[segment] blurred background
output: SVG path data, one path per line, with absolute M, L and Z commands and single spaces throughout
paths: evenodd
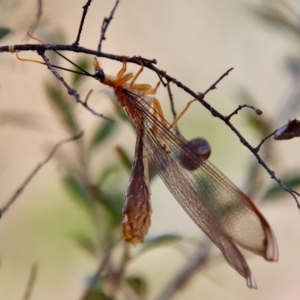
M 95 279 L 94 275 L 108 252 L 110 256 L 110 269 L 120 270 L 124 261 L 126 283 L 120 284 L 117 299 L 170 299 L 162 296 L 174 278 L 198 251 L 204 236 L 180 207 L 158 176 L 154 176 L 151 183 L 153 213 L 151 226 L 145 244 L 134 249 L 119 241 L 122 203 L 129 175 L 128 164 L 134 156 L 135 133 L 116 107 L 112 91 L 92 79 L 80 77 L 64 72 L 64 78 L 80 93 L 82 100 L 93 89 L 88 105 L 116 122 L 108 122 L 91 114 L 70 97 L 44 65 L 18 61 L 13 53 L 1 53 L 0 58 L 0 201 L 2 207 L 38 163 L 45 158 L 55 143 L 82 130 L 86 133 L 82 139 L 64 146 L 33 180 L 0 221 L 0 299 L 22 299 L 33 263 L 37 261 L 39 268 L 31 299 L 106 299 L 103 291 L 108 289 L 109 274 Z M 224 115 L 230 114 L 238 105 L 246 103 L 258 107 L 264 114 L 258 117 L 252 110 L 243 110 L 231 120 L 254 147 L 264 136 L 299 116 L 300 74 L 299 38 L 300 34 L 299 1 L 209 0 L 138 1 L 133 0 L 120 2 L 106 35 L 102 50 L 107 53 L 130 56 L 137 55 L 157 60 L 157 66 L 195 91 L 203 92 L 230 67 L 235 69 L 205 99 Z M 215 248 L 210 249 L 206 265 L 190 278 L 182 289 L 177 290 L 172 299 L 211 299 L 299 299 L 300 289 L 300 222 L 299 213 L 292 197 L 278 189 L 265 170 L 258 166 L 253 156 L 221 121 L 213 117 L 200 104 L 195 103 L 179 122 L 180 131 L 188 140 L 199 135 L 208 139 L 212 148 L 211 161 L 237 185 L 251 196 L 273 228 L 280 248 L 280 260 L 276 263 L 269 263 L 247 252 L 246 257 L 260 289 L 256 291 L 248 289 L 244 279 L 230 267 Z M 74 43 L 85 1 L 64 0 L 43 0 L 41 20 L 33 35 L 48 43 Z M 1 45 L 36 43 L 26 37 L 26 31 L 35 21 L 38 3 L 34 0 L 18 1 L 1 0 L 0 5 L 0 27 L 10 29 L 0 41 Z M 278 177 L 297 188 L 299 181 L 299 141 L 295 139 L 282 142 L 267 141 L 260 153 Z M 79 45 L 93 49 L 97 48 L 103 18 L 110 14 L 115 1 L 94 1 L 90 6 Z M 191 98 L 172 85 L 172 91 L 178 113 Z M 168 120 L 172 119 L 167 91 L 161 87 L 157 94 Z M 71 59 L 92 71 L 92 56 L 64 53 Z M 102 59 L 101 64 L 108 74 L 115 75 L 122 65 L 118 62 Z M 147 70 L 139 77 L 139 82 L 154 85 L 158 79 L 156 74 Z M 54 63 L 70 67 L 60 57 L 47 53 Z M 38 58 L 36 54 L 23 52 L 19 55 L 28 58 Z M 130 72 L 138 71 L 137 65 L 129 65 Z

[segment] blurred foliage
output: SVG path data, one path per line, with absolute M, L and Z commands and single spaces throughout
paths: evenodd
M 280 197 L 284 195 L 286 192 L 276 183 L 272 183 L 266 191 L 264 197 L 264 199 L 272 199 L 276 197 Z M 287 186 L 293 189 L 298 189 L 300 186 L 300 172 L 293 176 L 289 174 L 289 175 L 281 177 L 282 182 Z
M 113 122 L 107 122 L 103 123 L 99 123 L 98 127 L 96 128 L 92 138 L 91 141 L 90 148 L 91 150 L 95 148 L 99 145 L 104 142 L 104 140 L 110 136 L 111 136 L 112 132 L 115 128 L 115 123 Z
M 147 283 L 145 279 L 140 276 L 129 276 L 125 279 L 128 284 L 136 293 L 139 297 L 139 299 L 145 299 L 145 298 L 147 294 Z
M 264 113 L 260 116 L 255 115 L 252 111 L 248 110 L 243 113 L 248 126 L 253 130 L 261 140 L 285 124 L 299 112 L 300 95 L 297 92 L 299 84 L 300 74 L 300 55 L 297 57 L 289 57 L 288 55 L 282 58 L 283 62 L 287 67 L 290 77 L 291 86 L 289 91 L 284 96 L 280 95 L 282 104 L 274 114 L 278 118 L 270 119 Z M 300 47 L 300 42 L 299 38 L 300 30 L 300 18 L 299 11 L 294 2 L 280 0 L 278 1 L 260 1 L 258 4 L 250 6 L 250 10 L 256 17 L 270 28 L 279 29 L 278 33 L 282 35 L 291 34 L 295 39 Z M 245 183 L 246 192 L 251 198 L 258 194 L 263 195 L 261 200 L 272 200 L 286 193 L 275 181 L 269 181 L 269 185 L 266 186 L 263 179 L 266 175 L 264 170 L 254 158 L 247 168 Z M 259 153 L 266 163 L 272 163 L 273 169 L 276 169 L 276 165 L 280 166 L 282 160 L 277 160 L 277 145 L 278 141 L 274 141 L 271 137 L 262 146 Z M 278 175 L 287 186 L 291 188 L 299 188 L 300 169 L 296 164 L 292 171 L 293 175 L 283 176 Z M 239 95 L 242 103 L 246 103 L 259 108 L 259 102 L 250 92 L 245 89 L 239 89 Z
M 76 233 L 73 236 L 74 243 L 95 259 L 95 263 L 99 266 L 95 274 L 91 274 L 89 282 L 82 298 L 86 300 L 116 299 L 119 294 L 129 289 L 136 299 L 142 299 L 146 297 L 148 292 L 148 281 L 141 275 L 129 274 L 126 268 L 137 256 L 156 249 L 161 246 L 172 245 L 183 240 L 182 236 L 174 234 L 163 234 L 146 239 L 140 249 L 133 254 L 121 239 L 122 207 L 125 193 L 120 193 L 119 182 L 122 180 L 115 180 L 115 185 L 113 189 L 106 189 L 106 183 L 112 178 L 128 178 L 132 163 L 132 159 L 121 146 L 116 147 L 111 155 L 115 155 L 116 163 L 103 163 L 96 172 L 92 172 L 91 163 L 101 149 L 106 147 L 107 141 L 113 138 L 121 127 L 122 122 L 128 122 L 128 118 L 121 107 L 114 102 L 118 118 L 116 122 L 110 122 L 99 119 L 96 124 L 90 137 L 75 142 L 76 154 L 63 159 L 57 156 L 60 165 L 64 166 L 64 174 L 62 182 L 73 201 L 81 206 L 89 216 L 93 227 L 90 232 Z M 76 113 L 74 100 L 65 92 L 57 82 L 52 83 L 47 82 L 44 87 L 49 102 L 55 113 L 57 120 L 63 129 L 73 135 L 77 134 L 81 130 L 79 118 Z M 300 31 L 300 25 L 299 18 L 293 9 L 285 6 L 283 10 L 275 4 L 265 4 L 252 9 L 260 18 L 273 26 L 280 27 L 292 33 L 298 38 Z M 256 195 L 264 189 L 264 199 L 271 199 L 282 195 L 283 189 L 272 181 L 267 188 L 262 186 L 262 175 L 264 171 L 258 164 L 256 160 L 246 170 L 247 193 L 251 196 Z M 247 123 L 259 138 L 263 138 L 272 131 L 276 129 L 275 125 L 263 115 L 258 117 L 252 110 L 242 111 Z M 294 176 L 288 176 L 282 180 L 291 188 L 300 186 L 300 172 L 295 172 Z M 247 90 L 240 90 L 240 98 L 242 102 L 255 106 L 257 101 Z M 72 73 L 70 80 L 72 86 L 78 90 L 87 77 Z M 268 141 L 263 147 L 261 155 L 267 160 L 272 158 L 272 142 Z M 90 69 L 90 61 L 85 57 L 81 57 L 74 63 L 84 69 Z M 0 27 L 0 39 L 10 33 L 9 29 Z M 157 175 L 150 166 L 151 180 Z M 96 237 L 91 233 L 97 231 Z
M 10 33 L 11 33 L 11 29 L 3 27 L 0 27 L 0 39 L 4 38 L 4 37 Z
M 277 2 L 272 1 L 268 2 L 264 1 L 259 5 L 253 7 L 253 11 L 259 18 L 273 27 L 279 28 L 288 32 L 296 36 L 297 40 L 300 35 L 300 30 L 299 15 L 296 8 L 292 4 L 287 1 L 275 1 Z

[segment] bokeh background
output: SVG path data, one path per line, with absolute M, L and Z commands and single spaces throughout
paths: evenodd
M 259 132 L 269 128 L 278 128 L 289 120 L 299 116 L 299 36 L 298 31 L 300 1 L 209 0 L 121 1 L 110 27 L 103 48 L 104 52 L 130 56 L 135 55 L 157 59 L 159 68 L 163 69 L 195 91 L 204 91 L 227 69 L 234 67 L 234 71 L 219 84 L 217 89 L 209 94 L 206 100 L 224 114 L 230 114 L 238 105 L 249 101 L 264 112 L 261 123 L 250 122 L 255 112 L 242 111 L 232 121 L 253 145 L 257 145 L 262 137 Z M 75 236 L 83 233 L 96 234 L 89 216 L 62 183 L 67 168 L 61 162 L 66 158 L 77 157 L 72 144 L 64 146 L 57 157 L 44 167 L 0 221 L 0 299 L 22 299 L 33 261 L 39 263 L 39 272 L 31 299 L 80 299 L 91 275 L 96 270 L 98 262 L 76 243 Z M 299 299 L 300 289 L 300 224 L 299 213 L 291 196 L 283 193 L 265 200 L 264 195 L 273 184 L 267 173 L 260 169 L 258 177 L 262 186 L 252 184 L 257 178 L 251 173 L 255 160 L 250 152 L 240 144 L 236 136 L 221 122 L 212 116 L 199 104 L 194 104 L 179 123 L 182 134 L 189 139 L 199 135 L 208 138 L 212 147 L 211 161 L 242 189 L 251 193 L 276 233 L 280 250 L 279 263 L 268 263 L 248 252 L 247 259 L 260 288 L 256 291 L 248 290 L 244 280 L 221 259 L 209 264 L 189 281 L 188 285 L 175 295 L 173 299 L 285 299 Z M 55 80 L 46 67 L 32 63 L 18 61 L 12 53 L 0 53 L 0 183 L 0 202 L 2 207 L 33 168 L 42 160 L 57 141 L 71 135 L 61 125 L 45 94 L 45 84 L 54 84 Z M 127 273 L 143 275 L 148 287 L 147 299 L 154 299 L 186 262 L 194 247 L 179 245 L 169 245 L 149 251 L 133 260 L 128 266 Z M 180 207 L 157 176 L 151 183 L 153 214 L 149 237 L 165 233 L 177 234 L 196 241 L 202 239 L 202 234 Z M 43 0 L 43 16 L 34 34 L 46 42 L 61 41 L 70 44 L 75 40 L 84 2 L 71 0 Z M 27 42 L 26 31 L 34 23 L 36 12 L 36 1 L 2 1 L 0 3 L 0 26 L 9 28 L 13 31 L 0 41 L 2 46 Z M 121 146 L 133 157 L 135 137 L 130 125 L 125 123 L 94 152 L 89 164 L 91 174 L 95 176 L 109 164 L 120 163 L 114 147 Z M 299 173 L 299 141 L 296 139 L 284 142 L 269 142 L 265 156 L 279 177 Z M 94 1 L 89 9 L 80 44 L 96 50 L 103 18 L 109 14 L 115 1 Z M 83 99 L 90 89 L 94 90 L 89 103 L 94 109 L 114 119 L 118 118 L 111 100 L 111 92 L 90 78 L 80 84 L 79 90 Z M 101 120 L 94 116 L 78 105 L 74 109 L 80 128 L 86 132 L 82 143 L 86 143 Z M 191 97 L 172 86 L 177 112 L 182 109 Z M 160 88 L 158 95 L 168 119 L 171 118 L 167 93 L 164 88 Z M 102 59 L 102 64 L 107 73 L 114 75 L 120 68 L 120 63 Z M 155 85 L 157 75 L 147 69 L 138 80 Z M 117 189 L 125 191 L 128 174 L 121 177 L 115 177 Z M 22 53 L 23 57 L 37 57 L 33 54 Z M 71 53 L 67 56 L 75 61 L 78 57 Z M 138 67 L 130 64 L 129 69 L 134 72 Z M 66 81 L 72 75 L 65 74 Z M 274 18 L 274 8 L 278 18 Z

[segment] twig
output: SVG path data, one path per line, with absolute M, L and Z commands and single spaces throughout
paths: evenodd
M 95 273 L 92 277 L 92 281 L 86 289 L 83 294 L 79 299 L 81 300 L 85 300 L 87 297 L 89 293 L 90 289 L 91 286 L 98 281 L 101 275 L 107 267 L 108 266 L 111 259 L 112 251 L 113 249 L 116 245 L 116 241 L 110 241 L 107 246 L 106 249 L 104 249 L 103 253 L 105 254 L 99 265 L 99 266 Z M 107 298 L 107 300 L 111 299 L 112 298 Z
M 105 17 L 102 24 L 101 31 L 100 39 L 98 44 L 97 51 L 99 51 L 100 52 L 102 48 L 102 43 L 105 39 L 106 40 L 105 34 L 111 21 L 112 21 L 115 11 L 119 3 L 119 0 L 116 0 L 116 2 L 111 12 L 109 17 L 107 18 Z
M 102 114 L 100 114 L 98 113 L 88 106 L 86 102 L 81 100 L 80 97 L 80 95 L 75 91 L 77 90 L 72 89 L 66 82 L 55 70 L 48 59 L 43 52 L 38 52 L 41 57 L 42 57 L 48 68 L 58 80 L 62 82 L 62 83 L 66 88 L 69 94 L 73 96 L 76 100 L 76 102 L 81 104 L 83 106 L 93 114 L 97 116 L 113 122 L 111 119 L 106 117 Z
M 88 9 L 92 1 L 93 0 L 87 0 L 87 3 L 82 7 L 83 9 L 82 17 L 81 20 L 78 31 L 77 36 L 75 41 L 72 45 L 76 47 L 79 45 L 80 36 L 83 28 L 83 26 L 86 16 Z
M 227 118 L 210 105 L 210 104 L 203 99 L 209 92 L 215 89 L 217 85 L 224 77 L 228 75 L 232 68 L 228 70 L 204 92 L 201 97 L 181 82 L 167 74 L 166 72 L 155 67 L 156 61 L 155 59 L 150 60 L 135 56 L 130 58 L 123 56 L 114 55 L 101 52 L 95 51 L 81 47 L 75 47 L 71 45 L 52 45 L 29 44 L 25 45 L 4 46 L 0 47 L 0 52 L 30 51 L 34 50 L 40 52 L 48 50 L 57 50 L 78 52 L 90 54 L 100 57 L 105 57 L 109 59 L 120 61 L 126 61 L 140 65 L 141 60 L 143 61 L 144 67 L 154 71 L 168 82 L 171 82 L 200 102 L 213 116 L 222 120 L 238 137 L 241 143 L 251 151 L 256 158 L 259 164 L 261 164 L 274 180 L 293 197 L 299 209 L 300 209 L 300 204 L 295 195 L 300 196 L 300 194 L 286 186 L 275 176 L 275 172 L 268 167 L 258 154 L 256 148 L 252 147 L 240 133 L 231 123 Z M 51 66 L 47 58 L 46 57 L 48 67 L 57 78 L 59 78 L 72 94 L 73 91 L 78 95 L 75 91 L 70 88 Z M 92 113 L 96 114 L 94 111 L 88 108 Z M 84 103 L 80 101 L 81 104 L 86 107 Z
M 22 298 L 22 300 L 29 300 L 31 297 L 35 282 L 36 282 L 38 269 L 38 264 L 36 263 L 34 263 L 31 268 L 30 273 L 30 275 L 25 292 Z
M 260 149 L 263 143 L 268 139 L 275 134 L 277 130 L 276 130 L 270 134 L 263 139 L 258 146 L 253 149 L 257 152 L 259 152 Z
M 186 285 L 189 281 L 200 269 L 204 268 L 208 260 L 208 253 L 209 253 L 208 249 L 212 242 L 207 238 L 201 242 L 195 254 L 187 262 L 183 267 L 176 275 L 175 277 L 166 287 L 154 300 L 166 300 L 170 299 L 181 289 Z
M 55 44 L 21 44 L 19 45 L 8 45 L 0 47 L 0 52 L 8 52 L 15 53 L 16 51 L 20 52 L 25 51 L 38 51 L 36 52 L 43 51 L 69 51 L 77 53 L 82 53 L 89 54 L 94 56 L 101 57 L 122 62 L 125 60 L 129 63 L 134 63 L 140 66 L 141 59 L 146 66 L 147 64 L 147 68 L 154 70 L 151 66 L 158 62 L 154 59 L 149 59 L 138 56 L 134 56 L 132 57 L 116 55 L 97 51 L 83 47 L 78 46 L 78 47 L 71 45 L 59 44 L 53 45 Z
M 129 244 L 127 243 L 123 243 L 124 248 L 123 251 L 121 260 L 116 269 L 117 270 L 112 270 L 112 276 L 111 281 L 112 279 L 111 286 L 111 295 L 114 300 L 121 286 L 122 281 L 124 277 L 125 270 L 128 262 L 130 259 L 129 248 Z
M 275 172 L 268 167 L 267 165 L 258 154 L 256 148 L 252 147 L 248 142 L 235 127 L 231 123 L 228 119 L 209 104 L 209 103 L 204 100 L 204 96 L 208 94 L 211 90 L 215 89 L 217 84 L 226 76 L 228 75 L 232 68 L 227 71 L 214 83 L 203 93 L 201 97 L 179 81 L 172 77 L 168 75 L 165 71 L 161 71 L 151 64 L 150 65 L 145 63 L 145 67 L 147 67 L 158 73 L 168 81 L 172 82 L 187 93 L 198 100 L 213 116 L 218 118 L 222 120 L 239 138 L 241 143 L 251 151 L 256 158 L 259 164 L 261 164 L 269 174 L 271 178 L 277 182 L 281 187 L 293 197 L 299 210 L 300 208 L 300 204 L 296 196 L 300 196 L 300 194 L 292 189 L 283 184 L 280 179 L 275 176 Z
M 64 139 L 59 142 L 52 148 L 47 157 L 36 166 L 27 177 L 18 189 L 17 189 L 13 195 L 2 208 L 1 211 L 1 216 L 5 213 L 6 213 L 9 208 L 16 200 L 27 186 L 30 182 L 33 179 L 43 166 L 47 164 L 59 148 L 63 145 L 72 141 L 74 141 L 82 137 L 83 135 L 83 131 L 72 137 Z
M 84 102 L 86 105 L 87 105 L 89 98 L 93 91 L 92 88 L 87 94 L 85 99 Z
M 233 115 L 238 114 L 238 112 L 244 108 L 249 108 L 254 110 L 257 115 L 262 115 L 263 112 L 262 111 L 258 109 L 253 106 L 245 104 L 241 105 L 239 105 L 237 109 L 234 110 L 231 114 L 226 117 L 227 120 L 230 120 Z

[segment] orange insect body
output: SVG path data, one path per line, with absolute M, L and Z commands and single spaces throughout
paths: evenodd
M 148 158 L 143 145 L 143 128 L 136 128 L 137 133 L 137 137 L 135 153 L 135 159 L 133 164 L 129 181 L 125 197 L 125 201 L 122 212 L 124 216 L 122 224 L 123 226 L 123 235 L 125 240 L 131 243 L 135 246 L 142 242 L 149 229 L 151 222 L 150 218 L 152 213 L 150 198 Z M 150 85 L 144 84 L 135 85 L 134 82 L 142 70 L 133 78 L 130 84 L 126 82 L 133 77 L 133 73 L 125 74 L 126 68 L 126 62 L 123 63 L 123 67 L 115 78 L 104 74 L 96 58 L 95 57 L 94 64 L 97 75 L 101 82 L 114 88 L 118 100 L 120 104 L 125 110 L 136 127 L 138 126 L 139 122 L 134 122 L 137 116 L 136 111 L 132 106 L 128 100 L 128 96 L 124 95 L 124 89 L 133 93 L 141 97 L 150 105 L 157 100 L 152 96 L 156 91 L 158 84 L 154 90 Z
M 123 221 L 123 235 L 125 240 L 131 243 L 135 246 L 142 242 L 149 229 L 151 222 L 150 218 L 152 213 L 150 199 L 149 175 L 148 164 L 148 158 L 143 145 L 143 131 L 140 131 L 137 137 L 135 153 L 135 159 L 132 168 L 128 185 L 125 196 L 125 201 L 122 212 L 124 216 Z
M 158 100 L 153 96 L 157 89 L 145 84 L 138 85 L 134 83 L 144 67 L 133 77 L 133 73 L 125 74 L 127 64 L 123 61 L 123 66 L 116 78 L 105 75 L 97 60 L 95 60 L 95 78 L 114 88 L 118 100 L 129 116 L 137 132 L 136 156 L 126 194 L 124 209 L 123 231 L 125 239 L 135 245 L 143 241 L 150 225 L 151 208 L 149 194 L 146 155 L 150 157 L 151 161 L 156 167 L 158 173 L 178 202 L 191 218 L 209 237 L 222 252 L 229 264 L 246 279 L 248 287 L 257 288 L 254 277 L 237 245 L 263 257 L 269 261 L 278 261 L 278 248 L 275 236 L 270 226 L 251 200 L 242 192 L 223 174 L 207 160 L 210 153 L 209 144 L 204 140 L 187 141 L 180 135 L 175 133 L 171 125 L 164 119 Z M 178 117 L 182 116 L 186 108 Z

